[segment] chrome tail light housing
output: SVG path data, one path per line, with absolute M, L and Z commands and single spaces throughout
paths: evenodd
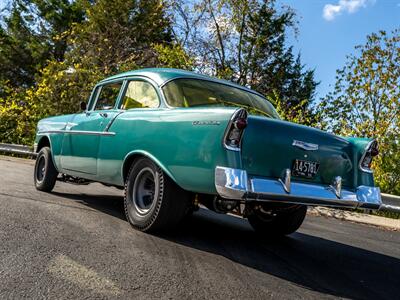
M 368 144 L 366 148 L 365 147 L 365 151 L 360 160 L 359 166 L 361 170 L 365 172 L 372 173 L 371 166 L 374 157 L 378 155 L 379 153 L 379 148 L 378 143 L 375 139 L 368 143 Z
M 240 151 L 241 147 L 241 143 L 244 131 L 247 126 L 247 121 L 248 113 L 244 108 L 239 109 L 233 114 L 225 132 L 224 137 L 223 144 L 226 149 L 236 151 Z

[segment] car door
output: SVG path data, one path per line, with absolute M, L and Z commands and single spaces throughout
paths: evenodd
M 121 183 L 121 171 L 123 159 L 128 152 L 146 147 L 146 142 L 154 138 L 146 134 L 149 130 L 147 126 L 153 126 L 151 123 L 152 118 L 158 118 L 157 110 L 161 104 L 159 95 L 155 86 L 144 79 L 140 79 L 132 78 L 127 81 L 124 87 L 124 91 L 121 95 L 119 101 L 119 112 L 122 118 L 118 117 L 110 128 L 110 131 L 117 130 L 115 138 L 104 136 L 100 136 L 100 142 L 97 166 L 98 170 L 98 175 L 96 178 L 100 181 L 115 184 L 117 185 Z M 125 122 L 120 120 L 125 118 Z M 121 126 L 121 124 L 126 124 L 126 126 Z
M 120 111 L 115 107 L 122 87 L 122 81 L 118 82 L 107 83 L 96 87 L 89 105 L 87 111 L 75 115 L 72 121 L 68 123 L 64 137 L 61 159 L 61 165 L 63 170 L 95 175 L 97 172 L 97 160 L 100 137 L 113 134 L 106 130 L 107 126 Z

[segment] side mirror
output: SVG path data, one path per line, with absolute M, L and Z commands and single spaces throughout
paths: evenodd
M 82 111 L 86 111 L 87 107 L 87 106 L 86 102 L 81 101 L 83 102 L 80 103 L 80 107 Z

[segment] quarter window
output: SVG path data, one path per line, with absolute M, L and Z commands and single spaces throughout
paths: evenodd
M 95 110 L 106 110 L 113 109 L 117 100 L 122 84 L 122 82 L 117 82 L 119 83 L 114 83 L 108 84 L 101 86 L 101 89 L 95 106 Z
M 123 99 L 121 109 L 144 108 L 155 108 L 159 106 L 159 99 L 156 91 L 154 87 L 150 83 L 143 81 L 130 81 L 127 86 L 125 95 Z

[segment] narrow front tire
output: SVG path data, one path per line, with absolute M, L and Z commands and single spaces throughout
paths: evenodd
M 36 189 L 41 191 L 48 192 L 52 191 L 55 185 L 57 179 L 58 173 L 53 163 L 50 147 L 43 147 L 39 152 L 37 156 L 34 171 L 34 182 Z

